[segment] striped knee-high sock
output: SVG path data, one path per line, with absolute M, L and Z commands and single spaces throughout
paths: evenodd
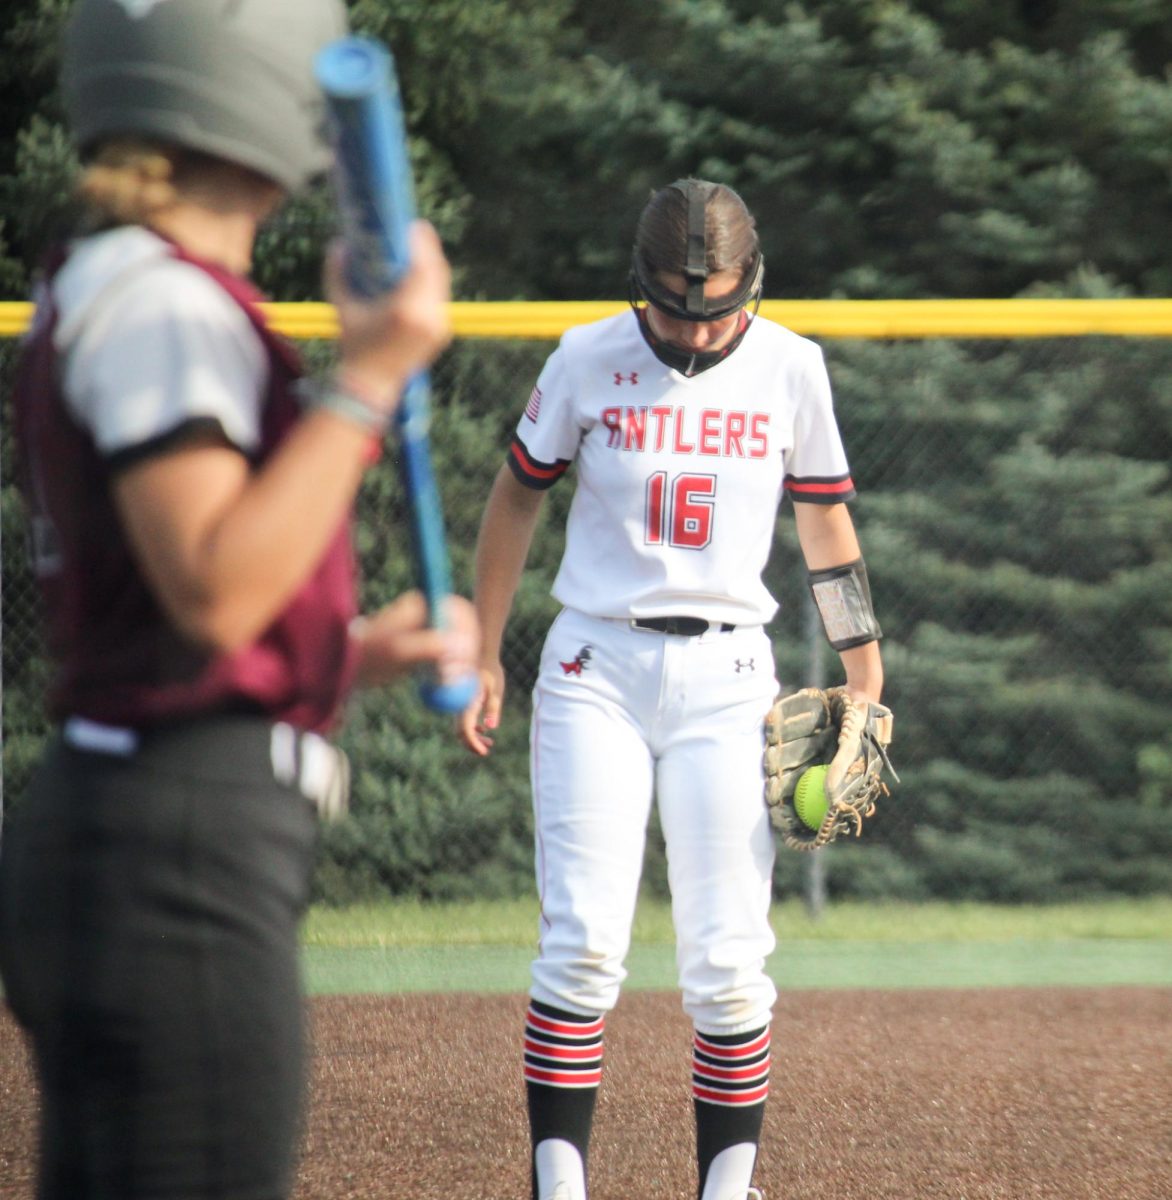
M 693 1094 L 696 1119 L 700 1198 L 706 1200 L 710 1194 L 734 1194 L 747 1191 L 750 1184 L 769 1086 L 770 1052 L 770 1030 L 768 1026 L 747 1033 L 730 1035 L 695 1034 L 693 1046 Z M 707 1190 L 710 1172 L 722 1176 Z M 735 1153 L 719 1156 L 737 1146 Z
M 524 1049 L 524 1068 L 533 1154 L 533 1196 L 540 1200 L 543 1188 L 551 1192 L 558 1179 L 539 1178 L 539 1159 L 544 1173 L 555 1173 L 563 1169 L 572 1174 L 577 1169 L 584 1188 L 586 1160 L 596 1098 L 601 1078 L 604 1020 L 602 1016 L 585 1017 L 531 999 L 526 1017 Z M 578 1163 L 566 1162 L 567 1154 L 577 1153 Z M 571 1196 L 579 1195 L 578 1185 L 571 1187 Z

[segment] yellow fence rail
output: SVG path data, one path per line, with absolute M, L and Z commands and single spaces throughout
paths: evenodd
M 831 338 L 914 339 L 937 337 L 978 338 L 1031 338 L 1099 335 L 1141 337 L 1172 337 L 1172 299 L 968 299 L 964 300 L 810 300 L 767 300 L 761 304 L 761 314 L 801 334 Z M 624 311 L 626 301 L 568 302 L 456 302 L 450 308 L 456 337 L 557 339 L 569 327 Z M 333 306 L 323 303 L 273 303 L 265 306 L 278 331 L 294 339 L 335 338 L 338 332 Z M 25 302 L 0 302 L 0 337 L 20 337 L 32 317 L 32 304 Z

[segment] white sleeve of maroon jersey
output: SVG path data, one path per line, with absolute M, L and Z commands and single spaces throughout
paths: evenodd
M 217 422 L 227 440 L 247 454 L 259 445 L 260 410 L 269 367 L 264 348 L 242 309 L 207 275 L 191 264 L 161 256 L 136 272 L 111 295 L 97 291 L 86 312 L 72 314 L 66 325 L 75 332 L 64 349 L 64 396 L 75 418 L 90 431 L 101 454 L 109 455 L 151 442 L 196 421 Z

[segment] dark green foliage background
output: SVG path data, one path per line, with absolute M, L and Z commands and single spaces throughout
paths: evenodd
M 777 1 L 357 0 L 353 20 L 395 48 L 412 138 L 419 205 L 445 236 L 460 299 L 612 299 L 622 294 L 634 220 L 649 190 L 685 173 L 717 177 L 740 189 L 761 222 L 770 298 L 1172 296 L 1172 23 L 1155 0 L 972 4 L 965 0 Z M 881 619 L 902 784 L 860 842 L 824 856 L 832 895 L 1038 900 L 1172 890 L 1172 340 L 1061 339 L 1008 341 L 826 342 L 825 348 L 860 498 L 856 508 Z M 506 640 L 510 703 L 493 758 L 475 763 L 408 687 L 355 699 L 343 737 L 357 767 L 354 816 L 324 833 L 318 895 L 336 901 L 385 892 L 436 897 L 515 894 L 531 887 L 527 757 L 528 691 L 553 604 L 548 595 L 572 483 L 553 489 Z M 54 95 L 55 37 L 69 0 L 12 0 L 0 41 L 0 298 L 26 296 L 37 260 L 68 220 L 73 159 Z M 472 546 L 487 490 L 548 343 L 458 342 L 436 366 L 433 443 L 459 589 L 470 589 Z M 11 815 L 44 732 L 40 703 L 44 674 L 6 437 L 2 442 L 4 783 Z M 324 186 L 288 205 L 260 238 L 256 277 L 275 299 L 316 299 L 332 204 Z M 773 629 L 782 680 L 837 679 L 836 658 L 811 638 L 790 513 L 783 509 L 768 582 L 783 605 Z M 361 498 L 359 534 L 369 604 L 410 585 L 410 560 L 395 464 L 373 471 Z M 778 892 L 799 888 L 803 860 L 781 854 Z M 663 889 L 662 849 L 652 837 L 648 882 Z M 0 343 L 0 383 L 6 392 L 16 343 Z M 332 347 L 313 345 L 308 356 L 324 366 Z

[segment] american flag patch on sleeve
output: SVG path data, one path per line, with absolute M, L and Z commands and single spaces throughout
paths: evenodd
M 524 416 L 533 422 L 537 421 L 542 394 L 540 388 L 535 386 L 530 396 L 524 412 Z

